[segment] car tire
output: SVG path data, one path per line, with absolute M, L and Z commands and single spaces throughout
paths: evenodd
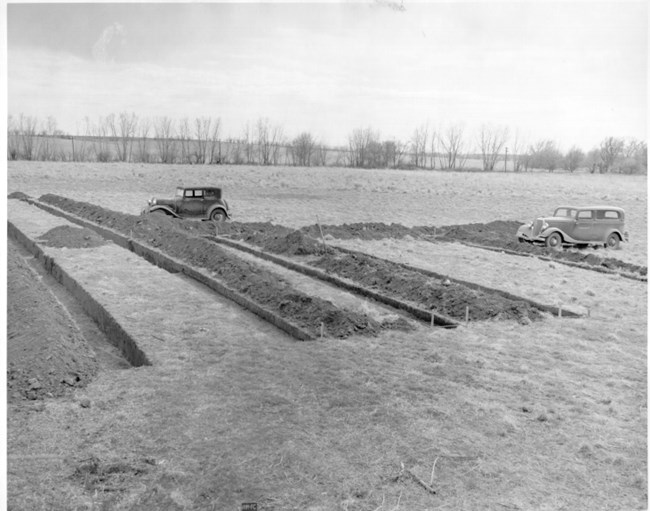
M 605 245 L 606 248 L 615 250 L 619 248 L 620 244 L 620 239 L 618 235 L 614 233 L 613 233 L 608 236 Z
M 210 218 L 212 221 L 217 222 L 221 222 L 225 221 L 227 217 L 226 216 L 224 211 L 220 209 L 216 209 L 211 213 Z
M 555 250 L 561 250 L 563 241 L 562 237 L 559 233 L 555 232 L 546 237 L 545 243 L 546 247 Z

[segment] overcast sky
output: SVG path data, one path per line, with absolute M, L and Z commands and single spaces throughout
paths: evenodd
M 297 4 L 288 3 L 44 4 L 11 3 L 7 6 L 8 114 L 56 118 L 60 130 L 82 135 L 84 116 L 96 122 L 99 116 L 127 111 L 142 117 L 221 117 L 224 136 L 240 137 L 245 124 L 263 117 L 282 127 L 289 138 L 307 130 L 328 145 L 344 144 L 354 128 L 373 127 L 384 138 L 409 139 L 416 127 L 426 122 L 435 130 L 459 123 L 470 138 L 482 124 L 506 126 L 531 140 L 552 139 L 564 150 L 575 144 L 588 151 L 607 135 L 647 139 L 648 6 L 646 1 L 574 2 L 404 2 L 340 2 Z

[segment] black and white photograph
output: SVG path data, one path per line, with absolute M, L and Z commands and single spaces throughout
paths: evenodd
M 429 0 L 323 0 L 318 2 L 225 0 L 221 2 L 2 2 L 3 155 L 6 242 L 1 283 L 6 286 L 2 452 L 0 470 L 0 508 L 15 511 L 625 511 L 648 509 L 648 2 L 641 0 Z

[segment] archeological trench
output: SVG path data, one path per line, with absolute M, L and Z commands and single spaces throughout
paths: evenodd
M 361 223 L 338 225 L 309 226 L 302 229 L 308 236 L 319 236 L 321 232 L 338 239 L 350 239 L 355 238 L 372 240 L 376 239 L 409 237 L 435 242 L 458 242 L 474 246 L 525 256 L 533 256 L 600 272 L 618 272 L 622 275 L 643 280 L 647 280 L 647 267 L 627 263 L 614 258 L 596 254 L 593 250 L 555 250 L 526 243 L 519 243 L 515 238 L 516 230 L 524 223 L 513 221 L 495 221 L 484 224 L 480 223 L 437 227 L 427 226 L 417 226 L 410 228 L 399 224 Z
M 160 215 L 135 216 L 113 211 L 94 205 L 47 193 L 37 201 L 49 205 L 103 227 L 107 227 L 193 266 L 206 269 L 217 279 L 246 297 L 310 332 L 313 337 L 320 337 L 319 325 L 326 336 L 342 338 L 352 335 L 374 335 L 383 329 L 408 329 L 413 327 L 406 321 L 378 323 L 366 315 L 340 309 L 330 302 L 297 291 L 276 275 L 219 248 L 215 241 L 242 243 L 259 251 L 259 255 L 274 254 L 303 268 L 311 268 L 303 273 L 318 272 L 331 276 L 365 297 L 383 296 L 388 304 L 404 304 L 400 308 L 416 318 L 443 326 L 455 326 L 463 321 L 512 320 L 527 323 L 541 319 L 543 311 L 553 312 L 551 308 L 493 290 L 451 281 L 411 268 L 367 255 L 325 246 L 313 234 L 314 228 L 296 230 L 268 223 L 222 223 L 183 221 Z

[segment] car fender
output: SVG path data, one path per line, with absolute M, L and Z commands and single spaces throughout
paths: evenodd
M 564 242 L 577 244 L 578 243 L 584 243 L 573 238 L 560 229 L 555 227 L 550 227 L 540 233 L 539 238 L 546 239 L 552 234 L 557 232 L 562 238 Z
M 210 218 L 212 214 L 215 210 L 221 210 L 225 214 L 226 218 L 230 218 L 229 212 L 227 210 L 222 204 L 216 204 L 209 208 L 209 209 L 206 214 L 205 218 L 210 219 Z
M 177 218 L 179 218 L 179 216 L 174 210 L 167 206 L 163 205 L 154 205 L 149 208 L 149 213 L 156 211 L 164 211 L 165 213 Z
M 618 229 L 612 229 L 608 231 L 605 237 L 605 241 L 612 234 L 617 234 L 622 242 L 627 242 L 628 240 L 623 232 L 622 232 Z

